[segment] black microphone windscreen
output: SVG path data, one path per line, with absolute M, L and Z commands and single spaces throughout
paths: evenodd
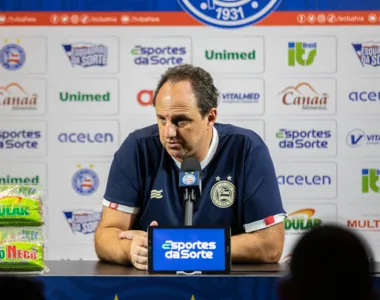
M 181 165 L 181 171 L 197 171 L 201 172 L 202 170 L 201 165 L 199 161 L 193 157 L 187 157 L 189 158 L 185 158 Z

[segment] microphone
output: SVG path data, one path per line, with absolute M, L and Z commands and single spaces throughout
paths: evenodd
M 201 197 L 201 166 L 199 161 L 192 157 L 188 157 L 190 158 L 185 158 L 181 165 L 181 168 L 179 176 L 179 186 L 180 190 L 183 194 L 185 205 L 185 211 L 184 226 L 192 226 L 193 214 L 193 206 L 197 199 Z

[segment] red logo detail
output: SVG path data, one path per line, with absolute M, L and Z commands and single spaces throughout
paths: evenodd
M 138 101 L 140 105 L 144 106 L 148 106 L 153 104 L 153 100 L 154 92 L 153 90 L 141 90 L 137 95 L 137 101 Z
M 110 202 L 109 207 L 109 208 L 113 209 L 117 209 L 118 205 L 119 204 Z
M 266 218 L 265 217 L 264 221 L 267 226 L 268 226 L 275 223 L 275 221 L 274 216 L 270 216 Z

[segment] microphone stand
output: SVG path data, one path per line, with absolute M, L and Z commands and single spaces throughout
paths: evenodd
M 187 226 L 192 226 L 193 216 L 193 205 L 196 199 L 196 197 L 194 189 L 191 190 L 191 192 L 190 194 L 187 188 L 186 188 L 184 193 L 185 205 L 185 216 L 184 225 Z

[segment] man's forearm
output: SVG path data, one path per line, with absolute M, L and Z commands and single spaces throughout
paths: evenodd
M 95 248 L 97 255 L 100 260 L 104 260 L 110 262 L 120 264 L 131 264 L 130 251 L 131 240 L 125 239 L 121 239 L 119 236 L 122 231 L 117 228 L 101 228 L 96 231 L 95 236 Z
M 282 254 L 284 238 L 283 235 L 283 224 L 278 224 L 270 228 L 260 231 L 232 236 L 231 241 L 231 248 L 232 262 L 235 263 L 241 262 L 252 263 L 271 263 L 278 262 L 280 259 Z

